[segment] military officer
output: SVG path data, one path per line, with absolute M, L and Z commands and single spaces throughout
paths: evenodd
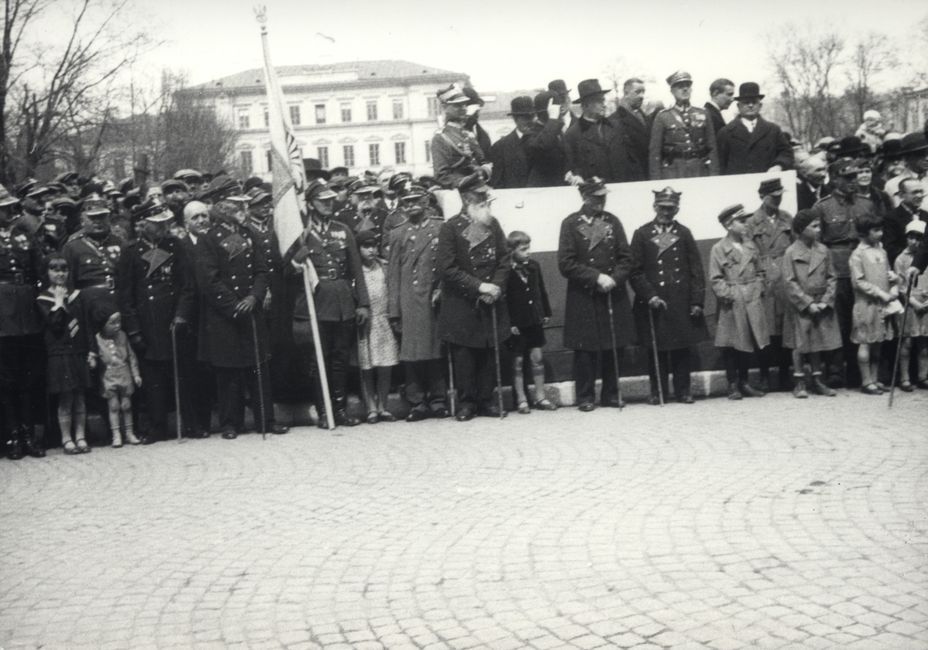
M 392 327 L 401 335 L 400 358 L 404 365 L 406 376 L 406 397 L 412 407 L 406 421 L 414 422 L 431 417 L 447 417 L 446 389 L 442 366 L 441 345 L 438 328 L 437 309 L 440 296 L 437 253 L 442 220 L 428 215 L 428 194 L 424 187 L 411 183 L 400 195 L 403 213 L 407 220 L 388 234 L 390 255 L 387 270 L 388 315 Z
M 679 211 L 681 193 L 668 186 L 654 193 L 655 219 L 634 231 L 631 244 L 634 266 L 629 280 L 636 295 L 633 308 L 639 344 L 645 349 L 649 362 L 650 404 L 659 404 L 658 378 L 652 351 L 650 324 L 653 319 L 656 344 L 659 354 L 661 389 L 668 396 L 668 371 L 672 372 L 674 380 L 674 394 L 677 402 L 693 404 L 690 381 L 692 366 L 691 347 L 709 338 L 703 313 L 705 283 L 702 260 L 691 231 L 674 218 Z
M 214 203 L 210 212 L 214 225 L 197 243 L 197 284 L 203 298 L 203 309 L 200 315 L 200 357 L 211 364 L 216 371 L 219 426 L 224 439 L 234 439 L 244 429 L 244 392 L 247 383 L 255 422 L 260 430 L 277 434 L 286 433 L 288 428 L 275 423 L 270 381 L 267 369 L 268 350 L 266 324 L 262 311 L 267 289 L 267 263 L 251 229 L 246 226 L 246 207 L 249 197 L 241 195 L 238 183 L 222 175 L 216 175 L 206 193 Z
M 440 228 L 437 254 L 442 290 L 439 314 L 439 331 L 441 338 L 452 346 L 456 385 L 461 401 L 455 417 L 460 421 L 470 420 L 477 414 L 500 418 L 498 406 L 492 400 L 494 377 L 494 337 L 491 309 L 496 311 L 497 329 L 495 339 L 501 344 L 510 334 L 506 301 L 501 300 L 511 266 L 511 254 L 499 222 L 490 213 L 491 198 L 484 174 L 476 172 L 462 179 L 459 186 L 462 202 L 462 212 L 443 223 Z
M 20 223 L 19 200 L 0 185 L 0 426 L 0 441 L 4 442 L 6 456 L 12 460 L 22 459 L 24 451 L 35 458 L 45 456 L 41 442 L 37 439 L 34 425 L 32 396 L 41 375 L 44 346 L 41 323 L 36 305 L 37 289 L 42 270 L 42 259 L 33 238 Z
M 467 116 L 467 105 L 470 100 L 458 86 L 453 84 L 437 92 L 438 99 L 444 112 L 445 125 L 433 136 L 431 143 L 432 161 L 436 179 L 445 189 L 453 189 L 465 177 L 480 169 L 488 179 L 491 167 L 487 161 L 488 152 L 482 150 L 475 136 L 464 127 Z
M 310 209 L 309 220 L 296 246 L 292 259 L 297 266 L 309 259 L 318 278 L 313 297 L 332 401 L 333 419 L 336 426 L 355 426 L 361 421 L 347 413 L 347 386 L 349 353 L 356 326 L 363 326 L 370 317 L 370 303 L 362 269 L 360 255 L 351 228 L 333 219 L 335 193 L 320 179 L 310 183 L 306 191 L 307 203 Z M 309 330 L 309 312 L 305 293 L 301 283 L 294 311 L 294 338 L 299 345 L 311 341 Z M 317 407 L 319 411 L 319 427 L 327 428 L 318 370 L 313 366 L 312 371 L 317 387 Z M 303 356 L 312 359 L 315 367 L 315 355 L 310 346 Z
M 704 109 L 691 106 L 692 78 L 688 72 L 678 71 L 666 77 L 676 104 L 658 113 L 653 121 L 649 151 L 649 175 L 652 180 L 718 175 L 719 168 L 715 134 L 710 120 Z
M 89 310 L 93 311 L 100 305 L 107 304 L 114 312 L 116 308 L 116 268 L 123 247 L 122 243 L 111 231 L 111 213 L 104 199 L 88 198 L 81 203 L 81 229 L 69 238 L 62 249 L 62 253 L 68 261 L 71 272 L 71 279 L 75 288 L 79 290 Z
M 622 353 L 620 349 L 634 342 L 633 327 L 626 286 L 632 267 L 632 256 L 624 230 L 618 218 L 604 209 L 608 191 L 602 179 L 593 177 L 578 185 L 583 201 L 581 209 L 565 218 L 561 225 L 557 258 L 560 272 L 567 280 L 565 316 L 563 335 L 564 346 L 574 350 L 573 374 L 576 385 L 576 399 L 581 411 L 588 412 L 595 408 L 594 386 L 598 369 L 602 378 L 601 405 L 611 407 L 621 407 L 613 355 Z
M 123 251 L 118 264 L 118 301 L 124 330 L 139 358 L 150 430 L 143 433 L 141 440 L 144 445 L 167 438 L 168 432 L 168 414 L 172 400 L 174 345 L 172 341 L 173 331 L 188 327 L 192 320 L 196 299 L 192 265 L 194 261 L 184 254 L 181 242 L 168 234 L 168 226 L 175 219 L 171 207 L 150 197 L 141 207 L 138 213 L 140 236 Z M 174 406 L 181 409 L 186 435 L 197 438 L 195 415 L 185 402 Z

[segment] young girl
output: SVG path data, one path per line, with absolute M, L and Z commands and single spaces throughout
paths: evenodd
M 388 320 L 388 305 L 385 264 L 377 255 L 378 245 L 376 233 L 371 230 L 363 230 L 356 236 L 363 264 L 363 271 L 371 306 L 370 320 L 358 335 L 359 364 L 361 368 L 362 390 L 368 411 L 367 422 L 373 424 L 379 421 L 393 422 L 397 419 L 386 408 L 393 367 L 399 364 L 397 341 Z
M 131 396 L 136 388 L 142 384 L 137 357 L 129 344 L 128 338 L 121 328 L 121 315 L 110 308 L 103 308 L 98 315 L 97 323 L 103 323 L 95 339 L 101 367 L 102 395 L 107 401 L 109 421 L 112 434 L 112 447 L 121 447 L 123 443 L 120 424 L 120 417 L 124 426 L 126 441 L 134 445 L 139 444 L 139 440 L 134 434 L 134 426 L 132 417 Z
M 900 332 L 902 346 L 899 359 L 900 377 L 899 389 L 908 392 L 913 391 L 916 384 L 919 388 L 928 389 L 928 270 L 919 276 L 916 284 L 911 290 L 904 332 Z M 926 232 L 926 222 L 918 220 L 910 222 L 906 227 L 907 248 L 897 257 L 894 265 L 896 274 L 903 279 L 912 263 L 914 254 Z M 910 378 L 910 360 L 913 343 L 917 353 L 917 383 L 913 384 Z M 901 315 L 897 317 L 900 328 L 902 325 L 902 318 Z
M 894 284 L 896 276 L 889 268 L 887 256 L 880 243 L 883 235 L 882 220 L 872 217 L 863 217 L 857 221 L 856 227 L 861 240 L 850 256 L 849 262 L 851 278 L 855 299 L 852 314 L 853 323 L 851 337 L 853 343 L 859 344 L 857 358 L 862 380 L 861 391 L 866 394 L 879 395 L 887 388 L 876 380 L 881 343 L 893 337 L 893 331 L 887 319 L 895 312 L 891 305 L 901 308 L 898 304 L 898 287 Z
M 63 449 L 66 454 L 85 453 L 91 451 L 85 440 L 86 411 L 84 392 L 90 385 L 89 366 L 95 363 L 94 355 L 90 351 L 90 339 L 80 292 L 76 290 L 72 292 L 68 289 L 69 269 L 67 259 L 55 252 L 47 260 L 48 287 L 36 298 L 45 323 L 44 339 L 47 352 L 47 393 L 57 397 L 57 415 L 62 437 Z
M 822 381 L 822 366 L 821 353 L 840 348 L 842 344 L 834 307 L 837 284 L 836 275 L 829 250 L 820 242 L 821 224 L 811 211 L 802 210 L 794 217 L 792 228 L 799 238 L 787 248 L 780 264 L 785 293 L 789 303 L 784 315 L 783 346 L 792 350 L 793 376 L 794 382 L 793 393 L 796 398 L 808 398 L 804 361 L 811 367 L 812 375 L 807 388 L 816 394 L 834 397 L 836 393 Z

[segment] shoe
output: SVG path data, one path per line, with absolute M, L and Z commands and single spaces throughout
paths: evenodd
M 918 388 L 923 389 L 928 389 L 928 379 L 921 379 L 915 384 Z
M 766 393 L 770 392 L 770 383 L 768 377 L 762 377 L 759 382 L 757 391 L 758 390 L 766 394 Z M 747 394 L 748 397 L 753 395 Z M 747 384 L 747 382 L 744 383 Z
M 125 434 L 125 442 L 132 445 L 139 445 L 141 441 L 134 434 L 134 432 L 127 430 Z
M 76 447 L 79 454 L 91 453 L 91 449 L 88 445 L 85 439 L 81 438 L 76 440 Z
M 40 442 L 37 440 L 34 430 L 31 433 L 28 429 L 23 428 L 22 433 L 22 437 L 25 441 L 25 453 L 31 457 L 38 458 L 42 458 L 46 456 L 46 453 Z
M 915 389 L 914 385 L 908 381 L 906 381 L 899 384 L 899 389 L 905 392 L 913 392 Z
M 536 401 L 531 407 L 538 410 L 557 411 L 559 407 L 555 404 L 546 398 Z
M 439 419 L 447 418 L 449 416 L 449 412 L 445 406 L 440 405 L 432 408 L 431 411 L 431 417 Z
M 578 405 L 578 409 L 583 412 L 589 412 L 593 411 L 596 407 L 593 402 L 582 402 Z
M 7 458 L 11 460 L 19 460 L 23 458 L 24 454 L 21 441 L 17 433 L 12 433 L 13 437 L 7 442 Z
M 111 447 L 116 448 L 121 448 L 123 445 L 123 441 L 122 436 L 120 431 L 115 431 L 112 435 Z
M 811 382 L 809 385 L 809 389 L 814 394 L 824 396 L 834 397 L 838 394 L 822 381 L 821 375 L 813 373 Z
M 366 419 L 367 424 L 377 424 L 380 420 L 378 413 L 376 411 L 372 411 L 367 414 Z
M 227 428 L 222 430 L 221 437 L 226 440 L 233 440 L 237 438 L 238 434 L 234 428 Z
M 287 426 L 276 423 L 269 423 L 266 428 L 266 432 L 275 435 L 283 435 L 289 433 L 289 427 Z
M 889 389 L 886 385 L 879 381 L 875 382 L 876 387 L 882 392 L 888 392 Z
M 531 409 L 527 401 L 523 401 L 518 404 L 518 413 L 523 414 L 531 414 Z
M 624 408 L 625 404 L 624 400 L 620 398 L 610 399 L 601 401 L 601 406 L 609 408 Z
M 412 408 L 406 418 L 405 418 L 407 422 L 417 422 L 430 418 L 435 411 L 431 412 L 423 405 L 419 405 Z M 445 412 L 444 417 L 447 417 L 447 412 Z M 435 417 L 439 417 L 437 414 Z
M 382 422 L 396 422 L 397 418 L 390 412 L 385 410 L 378 413 L 379 420 Z
M 150 445 L 159 442 L 159 438 L 152 434 L 144 434 L 138 438 L 137 437 L 137 442 L 132 444 Z
M 474 418 L 476 414 L 474 408 L 471 406 L 462 406 L 457 412 L 455 419 L 460 422 L 468 421 Z
M 796 398 L 805 399 L 809 397 L 809 394 L 806 389 L 805 380 L 803 379 L 797 379 L 794 384 L 792 391 L 793 396 Z
M 676 398 L 678 403 L 687 404 L 694 404 L 695 400 L 689 392 L 685 392 Z
M 190 430 L 184 432 L 183 436 L 187 438 L 194 439 L 205 439 L 210 437 L 210 432 L 202 429 L 198 428 Z
M 67 455 L 75 455 L 81 453 L 78 449 L 73 440 L 67 439 L 63 444 L 63 452 Z
M 738 384 L 735 382 L 731 382 L 729 385 L 728 400 L 741 400 L 743 397 Z
M 871 383 L 861 387 L 860 391 L 865 394 L 872 395 L 882 395 L 882 392 L 879 388 L 875 383 Z
M 648 398 L 648 404 L 657 406 L 661 404 L 660 396 L 657 394 L 651 393 Z
M 764 397 L 766 392 L 753 387 L 747 382 L 743 382 L 740 386 L 740 390 L 743 395 L 747 397 Z
M 336 426 L 354 427 L 360 424 L 361 420 L 350 415 L 347 412 L 344 408 L 339 408 L 334 411 L 334 421 Z

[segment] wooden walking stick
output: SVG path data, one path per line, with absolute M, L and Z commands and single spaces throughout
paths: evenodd
M 453 418 L 456 414 L 456 398 L 457 396 L 454 377 L 454 367 L 453 363 L 451 345 L 450 343 L 446 343 L 446 352 L 447 356 L 449 380 L 448 397 L 450 409 L 450 413 Z
M 491 313 L 491 319 L 493 331 L 493 338 L 495 366 L 497 397 L 498 406 L 500 414 L 499 416 L 502 420 L 506 415 L 503 405 L 500 359 L 498 325 L 498 321 L 494 302 L 489 305 Z
M 659 354 L 656 339 L 653 312 L 649 305 L 646 305 L 648 312 L 653 359 L 657 381 L 658 393 L 660 406 L 664 406 L 664 397 L 662 383 L 662 375 L 660 367 Z M 675 380 L 675 385 L 679 385 L 676 379 Z
M 910 309 L 909 301 L 914 282 L 909 280 L 905 296 L 905 303 L 899 331 L 899 339 L 895 354 L 890 387 L 888 405 L 890 409 L 893 405 L 894 397 L 894 393 L 897 381 L 897 376 L 900 359 L 907 316 Z
M 618 404 L 619 409 L 622 410 L 624 406 L 621 390 L 617 343 L 615 333 L 614 316 L 611 291 L 606 294 L 608 311 L 609 323 L 612 346 L 612 353 L 616 385 Z
M 259 430 L 262 435 L 262 439 L 266 439 L 266 407 L 264 399 L 263 373 L 261 368 L 262 364 L 259 353 L 259 347 L 256 326 L 255 312 L 251 312 L 252 335 L 256 365 L 256 374 L 258 387 L 260 416 L 261 421 Z
M 173 324 L 170 328 L 172 347 L 172 353 L 175 407 L 176 417 L 177 439 L 178 443 L 182 441 L 182 418 L 179 379 L 178 352 L 176 335 L 177 336 L 176 328 Z

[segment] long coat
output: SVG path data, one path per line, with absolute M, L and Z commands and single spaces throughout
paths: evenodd
M 634 343 L 633 321 L 626 286 L 632 267 L 632 256 L 623 227 L 616 216 L 606 212 L 590 221 L 579 211 L 565 218 L 561 224 L 558 252 L 558 268 L 567 281 L 565 316 L 563 335 L 564 347 L 576 350 L 609 350 Z M 598 290 L 597 279 L 601 273 L 611 276 L 617 284 L 609 295 Z M 608 297 L 612 296 L 615 347 L 612 340 L 608 307 Z
M 43 260 L 34 241 L 23 228 L 16 224 L 11 230 L 9 238 L 0 233 L 0 338 L 24 336 L 41 332 L 42 325 L 36 303 L 37 292 L 36 287 L 42 275 Z
M 779 126 L 758 117 L 754 131 L 750 133 L 741 118 L 736 118 L 717 133 L 717 141 L 720 171 L 722 175 L 761 173 L 765 172 L 774 165 L 779 165 L 784 169 L 792 169 L 794 162 L 794 151 Z
M 566 127 L 561 119 L 549 119 L 528 140 L 526 149 L 529 163 L 529 174 L 527 186 L 532 187 L 562 186 L 566 183 L 564 179 L 567 169 L 567 155 L 564 135 Z
M 493 166 L 489 184 L 496 189 L 523 188 L 527 186 L 529 174 L 529 161 L 527 155 L 527 142 L 523 142 L 523 138 L 530 138 L 532 134 L 524 134 L 521 138 L 518 131 L 514 130 L 492 145 L 489 156 Z
M 746 222 L 748 228 L 747 237 L 753 241 L 760 257 L 766 283 L 764 298 L 765 311 L 771 336 L 781 336 L 783 331 L 783 321 L 787 306 L 787 300 L 781 278 L 781 268 L 780 261 L 785 251 L 794 240 L 792 229 L 792 218 L 786 211 L 778 210 L 775 218 L 771 221 L 761 205 Z
M 665 233 L 653 220 L 634 231 L 631 244 L 634 266 L 630 278 L 630 283 L 635 293 L 633 308 L 639 344 L 643 346 L 651 344 L 650 326 L 648 312 L 652 311 L 658 350 L 672 350 L 689 347 L 709 338 L 704 317 L 690 317 L 691 306 L 703 306 L 705 294 L 705 279 L 703 265 L 694 237 L 688 228 L 674 221 Z M 656 295 L 667 303 L 667 309 L 651 310 L 647 302 Z
M 402 331 L 399 356 L 401 361 L 422 361 L 441 358 L 441 341 L 436 310 L 432 305 L 432 296 L 440 281 L 438 269 L 438 240 L 443 220 L 436 218 L 425 218 L 419 225 L 408 221 L 391 232 L 389 247 L 390 255 L 387 267 L 388 317 L 401 319 Z
M 811 248 L 801 241 L 796 241 L 787 248 L 781 260 L 781 268 L 785 294 L 790 302 L 784 319 L 783 334 L 783 347 L 807 353 L 833 350 L 842 347 L 841 335 L 834 309 L 837 281 L 829 249 L 817 241 Z M 824 303 L 830 308 L 813 316 L 807 309 L 813 303 Z
M 651 118 L 641 113 L 640 118 L 624 106 L 620 106 L 610 119 L 620 124 L 628 157 L 631 163 L 627 180 L 632 181 L 649 180 L 649 146 L 650 140 Z
M 607 118 L 603 118 L 595 123 L 581 117 L 575 121 L 566 132 L 564 138 L 569 170 L 585 179 L 597 176 L 608 183 L 623 182 L 632 179 L 632 167 L 625 144 L 620 125 L 616 122 Z
M 713 246 L 710 253 L 709 278 L 712 289 L 718 300 L 718 322 L 715 340 L 716 347 L 730 347 L 743 352 L 753 352 L 756 346 L 761 349 L 769 344 L 769 332 L 763 303 L 764 285 L 763 269 L 758 252 L 753 242 L 745 240 L 741 245 L 741 251 L 736 248 L 732 239 L 727 236 Z
M 200 316 L 199 357 L 217 367 L 232 368 L 255 367 L 256 360 L 267 361 L 266 320 L 260 310 L 267 290 L 267 268 L 266 261 L 250 230 L 241 226 L 222 223 L 211 228 L 209 232 L 198 239 L 196 269 L 198 286 L 204 299 Z M 255 298 L 256 306 L 251 315 L 233 315 L 239 301 L 249 295 Z M 256 354 L 254 336 L 258 339 L 260 351 Z
M 719 171 L 715 132 L 706 113 L 702 108 L 690 107 L 685 110 L 675 106 L 659 112 L 653 119 L 649 149 L 649 176 L 651 180 L 697 177 L 717 175 Z
M 463 214 L 458 214 L 442 224 L 439 233 L 438 252 L 438 266 L 442 283 L 441 304 L 439 314 L 439 331 L 442 339 L 456 345 L 474 348 L 488 348 L 494 346 L 491 309 L 495 309 L 497 316 L 497 334 L 500 343 L 510 336 L 508 313 L 504 294 L 491 306 L 478 301 L 480 283 L 492 283 L 504 290 L 510 269 L 511 257 L 502 228 L 494 218 L 486 227 L 476 223 Z
M 140 238 L 128 246 L 121 255 L 118 268 L 118 301 L 123 320 L 123 330 L 131 337 L 140 334 L 145 346 L 141 356 L 150 361 L 170 361 L 173 357 L 171 326 L 175 317 L 181 317 L 190 324 L 195 312 L 196 295 L 192 262 L 185 253 L 180 241 L 172 237 L 165 237 L 157 245 L 144 238 Z

